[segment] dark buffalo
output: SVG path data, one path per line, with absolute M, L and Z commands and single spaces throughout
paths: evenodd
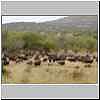
M 64 60 L 60 60 L 59 62 L 58 60 L 58 64 L 63 65 L 65 64 L 65 61 Z
M 81 58 L 82 62 L 87 63 L 92 63 L 93 61 L 93 57 L 91 55 L 87 54 L 88 55 L 82 56 L 82 60 Z
M 52 63 L 50 62 L 55 62 L 57 59 L 57 54 L 56 53 L 52 53 L 47 55 L 48 57 L 49 62 Z
M 67 60 L 73 62 L 77 61 L 77 59 L 74 55 L 72 56 L 67 58 Z
M 16 61 L 16 63 L 19 63 L 23 61 L 22 59 L 17 58 Z
M 16 61 L 17 57 L 18 56 L 13 55 L 9 55 L 9 59 L 12 61 Z
M 34 65 L 37 66 L 41 64 L 41 60 L 37 59 L 39 60 L 35 60 L 34 63 Z
M 65 54 L 61 54 L 57 56 L 56 60 L 66 60 L 66 56 L 67 57 Z
M 8 56 L 5 55 L 5 53 L 2 57 L 2 64 L 4 65 L 8 65 L 10 61 Z
M 27 56 L 23 55 L 25 54 L 20 54 L 18 57 L 18 58 L 23 60 L 27 60 Z
M 79 61 L 78 60 L 79 54 L 75 54 L 74 52 L 67 52 L 67 60 L 73 62 Z
M 47 58 L 43 58 L 43 60 L 41 61 L 45 62 L 49 59 Z
M 27 64 L 32 65 L 33 63 L 31 60 L 27 62 Z
M 37 60 L 41 58 L 39 56 L 41 55 L 37 54 L 36 54 L 34 58 L 34 60 Z

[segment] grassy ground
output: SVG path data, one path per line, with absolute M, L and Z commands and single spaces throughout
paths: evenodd
M 6 74 L 4 75 L 3 75 L 2 79 L 2 83 L 17 84 L 27 84 L 42 83 L 40 84 L 49 83 L 47 84 L 52 83 L 57 83 L 55 84 L 65 83 L 96 83 L 97 81 L 97 63 L 94 61 L 91 65 L 80 62 L 72 62 L 66 61 L 66 64 L 61 66 L 62 65 L 55 64 L 57 63 L 49 65 L 47 63 L 43 63 L 39 66 L 29 65 L 25 63 L 27 62 L 18 63 L 20 64 L 11 63 L 10 65 L 6 66 L 4 66 L 6 70 Z

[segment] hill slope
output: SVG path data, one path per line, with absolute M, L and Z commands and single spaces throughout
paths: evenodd
M 45 22 L 40 23 L 30 22 L 19 22 L 13 23 L 3 24 L 2 27 L 3 32 L 5 30 L 17 32 L 61 32 L 72 29 L 76 29 L 75 30 L 79 29 L 88 30 L 86 29 L 90 30 L 89 29 L 93 30 L 97 30 L 97 16 L 71 16 L 67 17 L 56 20 Z

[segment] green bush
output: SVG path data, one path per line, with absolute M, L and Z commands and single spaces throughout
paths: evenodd
M 3 48 L 7 48 L 9 51 L 13 51 L 15 50 L 29 48 L 27 49 L 38 48 L 46 48 L 55 50 L 64 49 L 68 50 L 69 49 L 76 51 L 87 50 L 92 51 L 92 52 L 97 50 L 97 33 L 95 32 L 83 31 L 79 31 L 77 32 L 70 32 L 68 35 L 65 31 L 63 34 L 62 32 L 60 38 L 59 36 L 58 38 L 56 33 L 45 33 L 44 35 L 37 33 L 21 32 L 22 33 L 18 32 L 9 32 L 5 34 L 3 34 L 3 40 L 2 38 L 3 43 L 2 44 Z

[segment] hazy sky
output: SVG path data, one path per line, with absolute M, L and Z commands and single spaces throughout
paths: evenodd
M 3 25 L 5 23 L 18 22 L 42 22 L 56 20 L 57 19 L 67 17 L 65 16 L 4 16 L 3 15 L 2 20 Z

